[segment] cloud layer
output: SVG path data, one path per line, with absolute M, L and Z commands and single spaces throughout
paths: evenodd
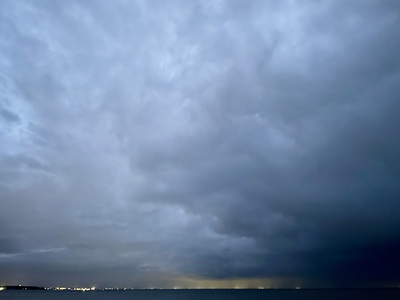
M 82 284 L 148 286 L 195 285 L 196 280 L 223 282 L 235 278 L 257 280 L 261 278 L 281 287 L 293 280 L 311 286 L 373 286 L 398 284 L 400 279 L 400 121 L 400 56 L 400 6 L 397 1 L 241 1 L 42 1 L 2 0 L 0 15 L 0 283 L 51 284 Z

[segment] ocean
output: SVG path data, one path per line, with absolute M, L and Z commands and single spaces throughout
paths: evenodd
M 201 300 L 259 300 L 263 299 L 270 300 L 329 300 L 353 300 L 357 299 L 368 300 L 372 299 L 387 300 L 400 300 L 400 288 L 398 289 L 313 289 L 291 290 L 283 290 L 279 289 L 273 290 L 144 290 L 122 291 L 92 291 L 88 292 L 74 291 L 0 291 L 0 300 L 102 300 Z

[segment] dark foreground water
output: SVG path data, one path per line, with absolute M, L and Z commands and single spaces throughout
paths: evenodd
M 367 300 L 371 299 L 388 300 L 400 300 L 400 289 L 360 289 L 316 290 L 218 290 L 146 290 L 124 291 L 100 291 L 84 292 L 76 291 L 72 292 L 64 291 L 0 291 L 0 300 L 85 300 L 185 300 L 258 300 L 262 299 L 271 300 L 290 300 L 294 299 L 305 300 L 311 300 L 315 299 L 322 300 L 337 300 L 358 299 Z

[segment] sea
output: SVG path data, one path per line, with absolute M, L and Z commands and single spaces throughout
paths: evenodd
M 400 288 L 392 289 L 305 289 L 295 290 L 289 289 L 237 290 L 224 290 L 220 289 L 216 290 L 142 290 L 116 291 L 91 291 L 87 292 L 77 291 L 28 291 L 6 290 L 0 292 L 0 299 L 3 300 L 101 300 L 259 300 L 263 299 L 270 300 L 318 300 L 354 300 L 358 299 L 367 300 L 373 299 L 386 300 L 400 300 Z

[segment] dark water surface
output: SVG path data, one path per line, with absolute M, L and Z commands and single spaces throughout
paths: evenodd
M 265 299 L 270 300 L 290 300 L 294 299 L 307 300 L 311 300 L 315 299 L 322 300 L 337 300 L 358 299 L 367 300 L 371 299 L 388 300 L 400 300 L 400 289 L 352 289 L 308 290 L 305 289 L 301 290 L 145 290 L 123 291 L 93 291 L 89 292 L 69 291 L 0 291 L 0 300 L 85 300 L 126 300 L 130 299 L 135 300 L 231 300 L 240 300 L 244 299 L 255 300 Z

